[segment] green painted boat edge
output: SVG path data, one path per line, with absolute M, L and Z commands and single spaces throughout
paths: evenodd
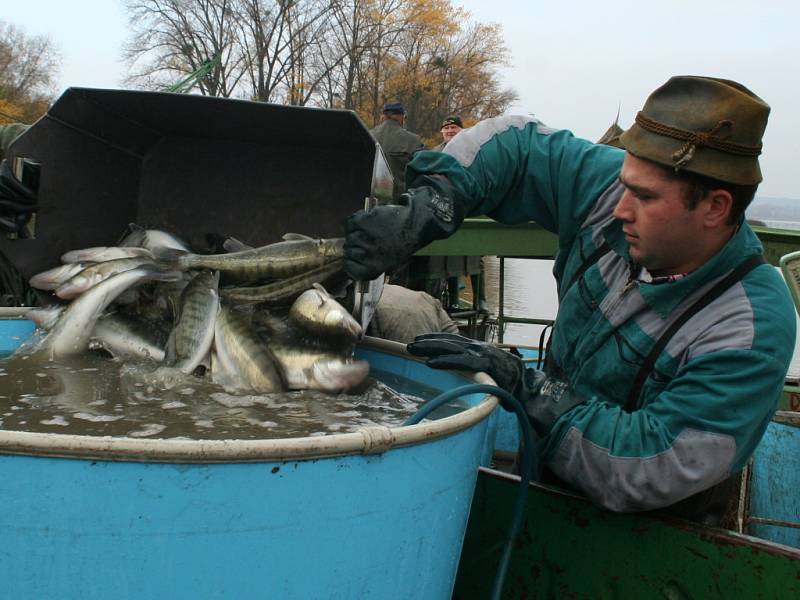
M 670 598 L 781 598 L 800 597 L 800 550 L 733 532 L 691 523 L 656 513 L 621 514 L 607 511 L 574 494 L 539 484 L 531 484 L 521 533 L 515 545 L 504 588 L 503 598 Z M 453 598 L 460 600 L 489 597 L 497 564 L 509 525 L 519 479 L 491 469 L 480 469 Z

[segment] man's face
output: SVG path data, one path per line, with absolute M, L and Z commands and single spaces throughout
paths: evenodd
M 455 124 L 450 123 L 441 128 L 441 132 L 445 143 L 450 141 L 462 128 Z
M 689 272 L 699 267 L 706 259 L 705 251 L 708 233 L 704 226 L 704 210 L 703 203 L 693 210 L 688 209 L 685 202 L 686 184 L 669 176 L 668 172 L 661 166 L 626 153 L 619 179 L 626 188 L 614 212 L 614 216 L 623 222 L 623 228 L 631 257 L 654 275 L 665 275 Z

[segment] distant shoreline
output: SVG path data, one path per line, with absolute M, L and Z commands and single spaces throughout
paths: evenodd
M 747 219 L 751 221 L 755 220 L 764 223 L 765 226 L 778 228 L 793 229 L 800 229 L 800 200 L 787 198 L 761 197 L 757 196 L 748 208 L 746 212 Z

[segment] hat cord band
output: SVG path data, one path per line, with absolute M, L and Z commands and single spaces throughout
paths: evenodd
M 690 162 L 694 156 L 697 147 L 710 147 L 731 154 L 742 156 L 750 156 L 754 157 L 760 155 L 763 145 L 750 146 L 727 141 L 717 135 L 724 129 L 728 129 L 724 132 L 725 137 L 729 136 L 733 127 L 733 122 L 729 120 L 720 120 L 709 132 L 694 132 L 669 126 L 651 119 L 640 112 L 636 114 L 635 122 L 646 131 L 686 142 L 681 148 L 672 154 L 672 158 L 675 162 L 674 166 L 676 171 Z

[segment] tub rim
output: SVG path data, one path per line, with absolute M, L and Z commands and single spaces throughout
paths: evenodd
M 415 425 L 394 427 L 380 426 L 361 427 L 356 432 L 292 438 L 261 440 L 207 440 L 145 439 L 137 438 L 0 430 L 0 454 L 8 454 L 107 461 L 191 463 L 228 463 L 311 460 L 338 456 L 379 454 L 391 449 L 417 444 L 450 436 L 476 425 L 489 416 L 498 404 L 496 396 L 486 395 L 478 404 L 453 415 L 433 421 L 424 421 Z M 405 344 L 367 336 L 359 344 L 367 350 L 374 350 L 419 362 L 423 361 L 407 352 Z M 484 372 L 470 373 L 451 371 L 460 377 L 475 383 L 494 384 L 493 380 Z

